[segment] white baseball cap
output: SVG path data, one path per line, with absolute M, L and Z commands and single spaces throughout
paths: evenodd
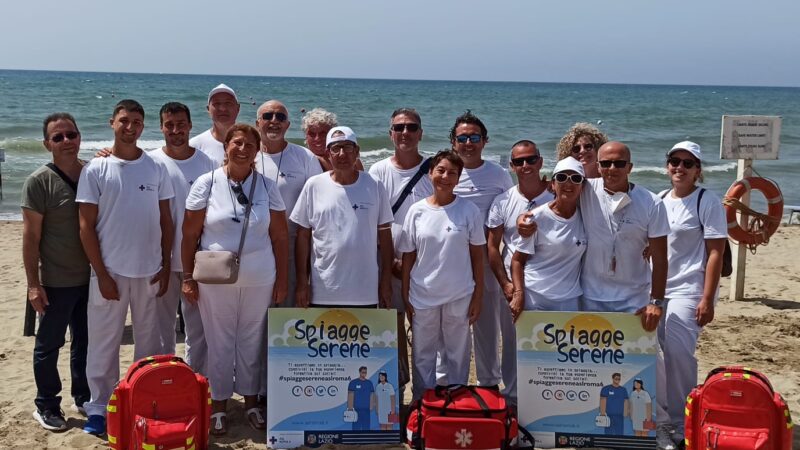
M 344 126 L 338 126 L 329 130 L 326 137 L 326 147 L 328 147 L 332 144 L 338 142 L 344 141 L 348 141 L 352 142 L 358 146 L 356 135 L 351 128 Z
M 210 103 L 212 98 L 215 94 L 221 93 L 225 93 L 229 94 L 234 97 L 234 98 L 238 104 L 238 98 L 235 93 L 233 89 L 226 85 L 227 84 L 222 83 L 215 87 L 209 92 L 208 97 L 208 103 Z
M 667 158 L 674 152 L 679 150 L 683 150 L 687 151 L 693 155 L 697 160 L 702 161 L 702 155 L 700 147 L 698 144 L 690 141 L 683 141 L 674 145 L 671 149 L 667 154 Z
M 585 172 L 582 164 L 578 160 L 571 156 L 569 156 L 557 162 L 553 172 L 554 175 L 561 172 L 569 171 L 573 171 L 585 177 Z

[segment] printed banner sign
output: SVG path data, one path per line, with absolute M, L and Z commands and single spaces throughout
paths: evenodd
M 534 437 L 537 448 L 578 447 L 594 447 L 655 449 L 656 362 L 657 348 L 656 332 L 645 332 L 637 315 L 619 313 L 552 312 L 523 312 L 516 325 L 517 339 L 519 421 Z
M 305 445 L 342 444 L 399 443 L 400 435 L 397 419 L 399 412 L 397 333 L 396 310 L 312 308 L 270 308 L 268 320 L 268 380 L 267 441 L 270 448 L 293 448 Z

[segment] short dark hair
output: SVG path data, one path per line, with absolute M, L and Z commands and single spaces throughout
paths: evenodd
M 112 114 L 113 119 L 120 111 L 124 110 L 128 112 L 137 112 L 142 115 L 143 119 L 145 117 L 145 113 L 144 109 L 140 103 L 135 100 L 131 99 L 123 99 L 116 104 Z
M 189 123 L 191 123 L 191 114 L 189 108 L 185 104 L 178 102 L 168 102 L 163 105 L 160 110 L 159 114 L 160 124 L 163 125 L 163 114 L 168 113 L 173 114 L 183 112 L 186 114 Z
M 480 127 L 482 139 L 486 140 L 488 137 L 488 131 L 486 127 L 482 121 L 468 109 L 461 115 L 456 118 L 455 122 L 450 131 L 449 137 L 451 141 L 455 140 L 456 136 L 456 129 L 459 125 L 464 124 L 474 124 Z
M 362 366 L 360 367 L 359 368 L 359 372 L 363 371 L 367 371 L 367 367 L 366 366 Z
M 64 112 L 57 112 L 47 116 L 43 122 L 43 136 L 45 140 L 48 139 L 48 135 L 47 131 L 49 123 L 55 122 L 59 120 L 66 120 L 71 122 L 75 127 L 76 131 L 80 132 L 74 118 L 71 114 Z
M 433 173 L 435 168 L 442 160 L 446 160 L 450 162 L 455 165 L 458 169 L 459 177 L 462 172 L 464 167 L 464 163 L 461 157 L 454 151 L 449 149 L 444 150 L 440 151 L 435 155 L 431 159 L 429 170 L 429 173 Z
M 419 114 L 415 109 L 411 108 L 407 108 L 403 107 L 404 108 L 399 108 L 393 111 L 391 117 L 392 121 L 396 116 L 401 115 L 405 115 L 413 117 L 420 126 L 421 128 L 422 124 L 421 118 Z
M 621 377 L 621 373 L 615 372 L 616 373 L 612 373 L 612 379 L 618 377 L 622 378 Z

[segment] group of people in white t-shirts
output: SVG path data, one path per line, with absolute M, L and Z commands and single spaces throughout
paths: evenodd
M 364 172 L 355 131 L 337 124 L 335 115 L 317 108 L 302 119 L 310 150 L 285 139 L 290 124 L 288 108 L 274 99 L 259 106 L 254 126 L 237 123 L 239 101 L 230 86 L 218 85 L 207 96 L 212 128 L 190 140 L 191 115 L 182 103 L 164 104 L 159 118 L 166 146 L 146 153 L 136 146 L 144 125 L 144 109 L 134 100 L 119 101 L 110 121 L 115 137 L 113 147 L 81 170 L 75 201 L 79 204 L 80 237 L 93 273 L 89 283 L 87 377 L 92 399 L 81 405 L 89 417 L 85 431 L 103 434 L 105 407 L 119 373 L 119 347 L 129 304 L 134 322 L 135 358 L 175 351 L 175 311 L 180 303 L 186 330 L 186 360 L 195 370 L 209 376 L 212 396 L 212 434 L 227 432 L 226 402 L 235 392 L 245 397 L 245 419 L 255 429 L 264 429 L 266 315 L 269 306 L 393 307 L 406 316 L 413 331 L 413 399 L 437 384 L 467 384 L 473 349 L 479 385 L 501 387 L 512 405 L 516 406 L 515 320 L 523 310 L 625 312 L 641 315 L 643 328 L 657 330 L 664 357 L 659 362 L 658 443 L 668 450 L 682 432 L 683 399 L 696 381 L 694 352 L 701 327 L 712 320 L 727 224 L 718 198 L 695 184 L 702 176 L 700 146 L 687 140 L 668 151 L 666 169 L 673 187 L 659 196 L 627 180 L 632 167 L 630 149 L 587 124 L 576 124 L 559 143 L 557 163 L 550 181 L 540 174 L 543 162 L 538 146 L 526 138 L 512 145 L 508 170 L 481 155 L 489 139 L 486 125 L 469 110 L 456 119 L 450 133 L 451 148 L 426 159 L 421 155 L 422 121 L 417 111 L 405 107 L 392 113 L 389 133 L 396 152 Z M 193 279 L 196 251 L 236 251 L 242 264 L 235 284 L 203 284 Z

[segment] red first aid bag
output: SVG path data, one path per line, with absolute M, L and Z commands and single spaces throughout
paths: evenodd
M 422 399 L 410 411 L 406 429 L 408 444 L 417 450 L 430 449 L 444 450 L 453 449 L 487 450 L 508 449 L 517 438 L 518 430 L 517 421 L 508 407 L 504 398 L 497 389 L 470 386 L 453 385 L 427 390 Z
M 180 358 L 173 355 L 159 355 L 141 359 L 130 366 L 125 376 L 117 385 L 107 405 L 107 429 L 109 445 L 114 450 L 164 449 L 201 450 L 207 448 L 210 417 L 210 392 L 207 379 L 196 373 Z
M 792 422 L 788 407 L 780 394 L 775 392 L 766 376 L 753 369 L 737 366 L 715 368 L 710 371 L 704 383 L 693 389 L 687 399 L 685 414 L 685 437 L 686 449 L 709 450 L 792 450 Z

